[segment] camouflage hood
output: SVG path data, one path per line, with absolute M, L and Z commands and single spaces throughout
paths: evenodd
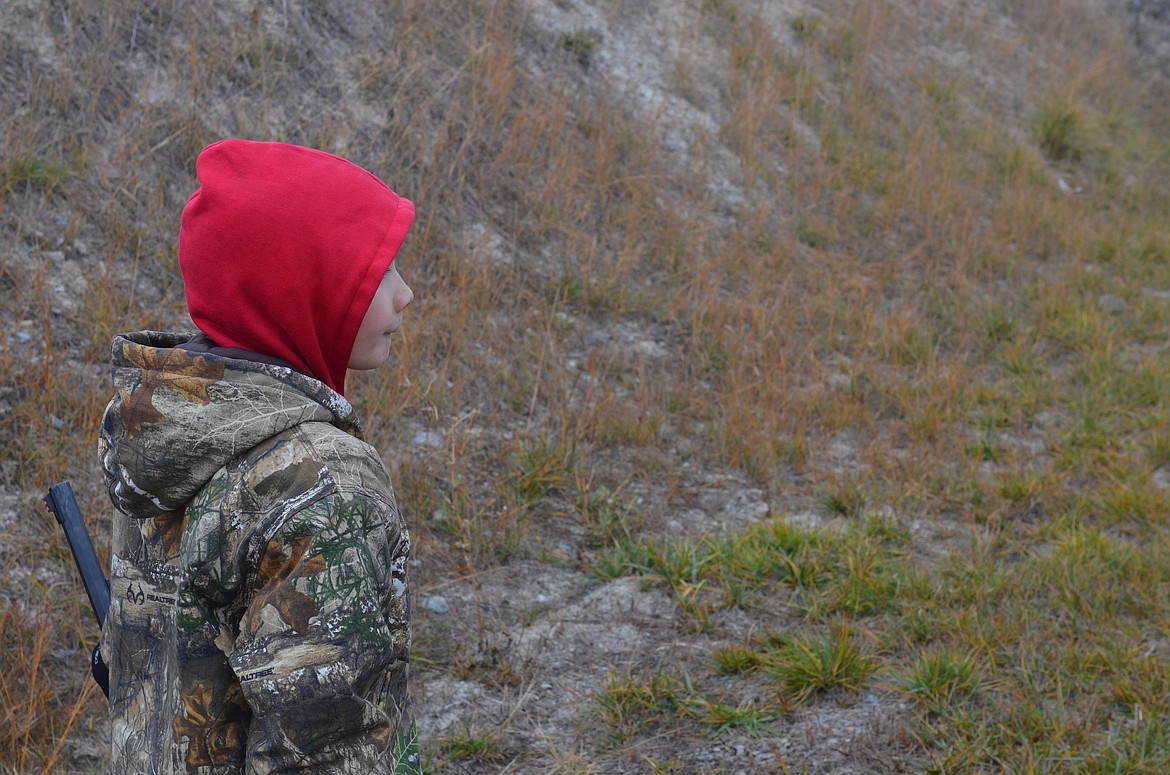
M 143 519 L 182 509 L 220 468 L 269 438 L 304 422 L 326 422 L 360 438 L 360 422 L 347 400 L 322 383 L 289 368 L 178 349 L 192 337 L 187 335 L 146 331 L 115 336 L 112 348 L 114 396 L 105 412 L 100 432 L 99 451 L 111 500 L 124 514 Z

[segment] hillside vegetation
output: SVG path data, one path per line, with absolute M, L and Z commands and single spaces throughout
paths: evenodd
M 1100 0 L 420 0 L 149 3 L 138 0 L 14 0 L 0 4 L 0 674 L 0 772 L 102 772 L 106 743 L 102 700 L 84 672 L 96 632 L 63 537 L 39 502 L 50 483 L 72 479 L 100 551 L 106 550 L 108 509 L 93 449 L 108 390 L 109 338 L 120 330 L 188 328 L 176 258 L 178 223 L 201 147 L 227 135 L 310 144 L 355 160 L 416 202 L 420 216 L 398 262 L 417 295 L 388 368 L 349 380 L 372 443 L 384 453 L 415 540 L 415 706 L 431 773 L 802 772 L 1170 772 L 1170 99 L 1166 8 Z

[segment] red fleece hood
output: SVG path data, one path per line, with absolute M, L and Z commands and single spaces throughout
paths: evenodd
M 232 139 L 209 145 L 196 160 L 200 185 L 183 210 L 179 242 L 179 259 L 190 316 L 197 327 L 222 347 L 236 347 L 280 358 L 344 395 L 346 368 L 356 334 L 379 284 L 398 251 L 414 219 L 414 206 L 369 172 L 339 157 L 306 147 Z

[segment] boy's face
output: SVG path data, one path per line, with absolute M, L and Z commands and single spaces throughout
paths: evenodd
M 347 368 L 358 370 L 374 369 L 380 366 L 388 359 L 391 345 L 391 335 L 399 329 L 402 323 L 404 310 L 413 301 L 413 292 L 400 275 L 395 265 L 391 263 L 391 267 L 385 274 L 372 300 L 356 336 Z

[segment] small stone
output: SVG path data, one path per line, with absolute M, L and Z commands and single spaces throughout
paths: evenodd
M 1098 307 L 1104 311 L 1117 314 L 1125 312 L 1128 308 L 1128 304 L 1122 299 L 1111 294 L 1104 294 L 1099 297 L 1097 303 Z
M 64 421 L 60 418 L 55 415 L 50 415 L 50 421 L 53 428 L 58 431 L 63 430 L 64 426 Z
M 634 345 L 634 350 L 645 357 L 658 359 L 667 356 L 667 351 L 663 346 L 652 340 L 642 340 Z
M 448 603 L 444 597 L 436 595 L 425 598 L 422 602 L 427 611 L 440 615 L 448 613 L 450 609 Z
M 26 332 L 22 330 L 18 330 L 15 335 L 17 340 L 20 344 L 28 344 L 31 340 L 30 335 Z
M 607 332 L 603 331 L 594 331 L 586 335 L 585 339 L 586 345 L 596 346 L 608 343 L 611 338 Z
M 413 437 L 413 443 L 415 446 L 426 447 L 437 449 L 443 448 L 443 441 L 440 434 L 430 431 L 420 431 Z
M 64 252 L 60 251 L 48 251 L 45 255 L 50 261 L 57 262 L 62 262 L 65 257 Z
M 853 378 L 848 374 L 841 372 L 833 372 L 827 375 L 826 380 L 829 386 L 835 389 L 843 390 L 851 387 L 853 383 Z

